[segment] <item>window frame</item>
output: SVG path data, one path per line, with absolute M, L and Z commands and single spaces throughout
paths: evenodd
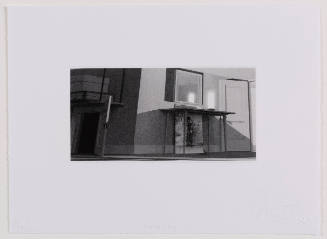
M 204 80 L 204 73 L 192 70 L 181 68 L 175 68 L 174 71 L 174 82 L 175 80 L 174 89 L 174 102 L 177 103 L 190 105 L 195 106 L 203 106 L 203 102 L 204 86 L 203 88 Z M 177 70 L 191 73 L 200 75 L 201 76 L 200 85 L 200 90 L 201 96 L 200 98 L 201 102 L 199 103 L 193 103 L 185 101 L 178 101 L 177 98 L 177 82 L 178 84 L 177 75 Z

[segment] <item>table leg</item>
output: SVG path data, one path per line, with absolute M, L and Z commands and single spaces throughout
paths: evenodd
M 173 115 L 173 154 L 176 154 L 176 114 L 174 110 Z
M 208 141 L 207 139 L 208 143 L 208 153 L 210 153 L 210 117 L 211 116 L 207 115 L 207 120 L 208 134 Z
M 167 126 L 168 122 L 167 124 L 168 118 L 168 112 L 165 112 L 166 117 L 165 118 L 165 125 L 164 130 L 165 128 L 164 137 L 163 152 L 165 155 L 166 151 L 166 144 L 167 130 Z
M 223 125 L 222 127 L 223 123 L 222 116 L 219 116 L 219 124 L 220 140 L 220 146 L 219 144 L 220 148 L 220 152 L 224 151 L 223 150 L 224 144 L 224 138 L 223 129 Z
M 226 153 L 227 151 L 227 144 L 226 129 L 226 115 L 223 116 L 223 121 L 224 135 L 224 149 Z
M 187 126 L 186 121 L 187 117 L 187 113 L 188 112 L 184 111 L 184 116 L 183 114 L 184 120 L 183 124 L 184 122 L 183 128 L 184 126 L 184 131 L 183 146 L 183 154 L 187 153 L 186 152 L 186 144 L 187 130 Z

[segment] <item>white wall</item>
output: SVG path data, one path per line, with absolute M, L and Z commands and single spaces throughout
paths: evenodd
M 173 106 L 173 102 L 168 102 L 164 100 L 165 94 L 166 72 L 166 68 L 143 68 L 141 74 L 139 98 L 137 113 L 141 113 L 162 108 L 168 108 Z
M 249 106 L 248 83 L 247 81 L 241 81 L 227 80 L 225 87 L 225 97 L 226 101 L 225 103 L 226 111 L 235 113 L 227 116 L 227 149 L 233 151 L 248 151 L 251 149 L 250 142 L 250 123 Z

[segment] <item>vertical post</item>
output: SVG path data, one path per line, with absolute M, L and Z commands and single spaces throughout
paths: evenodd
M 101 102 L 103 93 L 104 82 L 105 78 L 106 69 L 104 67 L 103 71 L 102 82 L 101 89 L 100 93 L 99 102 Z
M 124 89 L 125 79 L 126 69 L 123 69 L 122 72 L 121 87 L 120 91 L 119 102 L 123 103 L 122 102 L 123 95 Z
M 201 104 L 204 105 L 204 94 L 203 79 L 203 72 L 201 75 Z
M 183 129 L 184 127 L 183 132 L 183 154 L 185 154 L 186 150 L 185 151 L 186 145 L 187 130 L 186 121 L 187 116 L 187 112 L 188 111 L 184 110 L 183 117 L 183 122 L 184 120 L 183 125 Z
M 163 113 L 166 115 L 165 120 L 165 125 L 164 130 L 165 128 L 164 137 L 163 152 L 165 155 L 166 151 L 166 143 L 167 131 L 167 127 L 168 123 L 167 125 L 168 117 L 168 113 L 169 113 L 168 111 Z
M 222 116 L 220 114 L 219 119 L 219 124 L 220 140 L 220 152 L 224 151 L 223 150 L 223 143 L 225 143 L 224 140 L 224 135 L 223 128 L 222 124 L 223 124 Z
M 249 135 L 250 141 L 249 139 L 250 143 L 250 152 L 252 152 L 252 114 L 251 110 L 252 112 L 251 105 L 251 97 L 250 93 L 251 93 L 250 87 L 250 83 L 251 82 L 247 81 L 248 93 L 248 102 L 249 118 Z
M 224 149 L 226 153 L 227 151 L 227 144 L 226 129 L 226 115 L 223 115 L 223 121 L 224 135 Z
M 173 145 L 174 143 L 173 150 L 173 154 L 176 154 L 176 112 L 174 109 L 173 114 Z
M 208 153 L 210 153 L 210 117 L 207 113 L 207 120 L 208 134 Z
M 107 132 L 107 130 L 109 126 L 110 112 L 112 101 L 112 96 L 110 95 L 108 99 L 107 107 L 106 118 L 104 126 L 103 138 L 102 143 L 101 156 L 104 156 L 105 147 Z

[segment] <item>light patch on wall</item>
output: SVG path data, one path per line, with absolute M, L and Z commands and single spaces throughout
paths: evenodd
M 195 103 L 195 97 L 196 99 L 195 94 L 194 92 L 189 92 L 187 97 L 187 101 L 190 103 Z
M 216 96 L 214 91 L 213 90 L 209 90 L 211 91 L 208 91 L 207 96 L 207 107 L 210 109 L 215 109 L 216 104 L 215 106 L 215 104 Z

